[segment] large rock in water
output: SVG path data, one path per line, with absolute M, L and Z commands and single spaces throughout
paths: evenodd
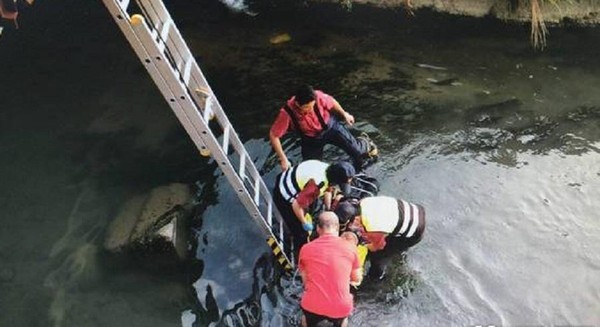
M 104 244 L 106 249 L 110 251 L 118 251 L 128 248 L 138 249 L 143 248 L 158 248 L 162 251 L 174 251 L 180 259 L 185 258 L 187 251 L 187 232 L 185 226 L 190 213 L 192 197 L 190 187 L 184 184 L 171 184 L 158 187 L 145 194 L 136 196 L 125 203 L 118 214 L 109 226 Z

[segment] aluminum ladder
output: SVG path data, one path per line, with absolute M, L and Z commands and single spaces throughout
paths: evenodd
M 279 263 L 287 273 L 293 271 L 294 265 L 284 250 L 284 233 L 288 231 L 283 219 L 273 203 L 271 195 L 258 171 L 220 105 L 202 72 L 165 6 L 161 0 L 135 0 L 142 14 L 129 15 L 128 10 L 131 0 L 102 0 L 147 70 L 169 105 L 203 156 L 213 157 L 236 192 L 244 206 L 267 237 L 267 242 Z M 208 124 L 213 118 L 218 124 Z

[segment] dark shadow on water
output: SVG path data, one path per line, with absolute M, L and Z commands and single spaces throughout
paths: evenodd
M 391 264 L 387 267 L 385 277 L 381 280 L 372 278 L 367 275 L 359 288 L 354 292 L 356 301 L 359 302 L 363 301 L 381 303 L 392 305 L 398 303 L 407 297 L 420 286 L 420 280 L 417 272 L 412 270 L 406 261 L 406 253 L 395 253 L 390 260 Z

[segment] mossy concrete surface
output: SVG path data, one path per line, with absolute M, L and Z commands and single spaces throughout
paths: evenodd
M 518 21 L 531 21 L 531 11 L 530 0 L 525 1 L 509 0 L 399 0 L 349 0 L 341 2 L 347 5 L 354 4 L 366 4 L 381 7 L 403 7 L 409 10 L 415 10 L 425 8 L 430 8 L 442 12 L 453 14 L 477 17 L 492 16 L 505 20 Z M 557 24 L 565 22 L 587 25 L 595 25 L 600 23 L 600 1 L 592 0 L 574 0 L 570 1 L 564 0 L 537 0 L 540 6 L 544 22 Z M 333 0 L 316 0 L 323 2 L 328 2 Z

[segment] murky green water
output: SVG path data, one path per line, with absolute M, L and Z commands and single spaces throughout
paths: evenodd
M 174 16 L 242 138 L 271 183 L 277 171 L 265 136 L 278 107 L 300 81 L 308 81 L 334 95 L 357 119 L 357 126 L 370 132 L 381 147 L 382 159 L 369 170 L 382 181 L 382 193 L 424 204 L 429 214 L 425 240 L 402 257 L 386 283 L 366 285 L 358 295 L 352 323 L 357 326 L 600 325 L 600 153 L 600 118 L 598 29 L 551 30 L 549 49 L 542 53 L 533 52 L 526 41 L 527 29 L 493 22 L 441 17 L 424 12 L 410 19 L 399 12 L 355 8 L 350 14 L 336 7 L 306 8 L 253 17 L 231 14 L 212 3 L 175 7 Z M 242 317 L 249 323 L 262 315 L 262 324 L 283 325 L 290 307 L 282 306 L 293 287 L 273 288 L 266 246 L 222 176 L 197 153 L 101 5 L 68 1 L 63 5 L 37 3 L 35 12 L 25 12 L 18 35 L 5 30 L 0 43 L 0 74 L 4 92 L 0 109 L 0 326 L 178 326 L 194 319 L 199 326 L 220 319 L 224 325 Z M 193 223 L 192 260 L 176 265 L 151 260 L 148 255 L 110 254 L 101 249 L 107 226 L 124 202 L 138 194 L 171 182 L 197 183 L 202 208 Z M 268 43 L 269 36 L 289 32 L 293 41 L 275 46 Z M 442 67 L 434 70 L 420 64 Z M 298 160 L 298 148 L 291 149 Z

